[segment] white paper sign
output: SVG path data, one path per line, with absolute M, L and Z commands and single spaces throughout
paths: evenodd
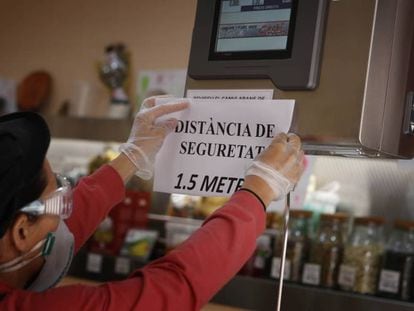
M 314 285 L 319 285 L 320 283 L 321 270 L 321 266 L 317 264 L 309 264 L 309 263 L 304 265 L 304 269 L 302 278 L 302 282 L 305 284 Z
M 271 273 L 271 277 L 278 279 L 279 279 L 280 275 L 281 259 L 280 257 L 273 257 L 272 260 Z M 285 261 L 284 276 L 284 280 L 289 280 L 290 278 L 291 264 L 290 260 L 286 259 Z
M 381 270 L 379 286 L 379 290 L 385 292 L 397 294 L 399 290 L 400 278 L 400 272 L 391 270 L 387 270 L 383 269 L 384 270 Z
M 346 288 L 353 288 L 355 283 L 356 275 L 356 268 L 351 266 L 343 265 L 341 265 L 339 274 L 338 279 L 338 284 Z
M 190 108 L 167 116 L 176 117 L 179 121 L 176 131 L 168 135 L 156 158 L 154 184 L 154 191 L 173 193 L 180 193 L 205 196 L 231 196 L 242 184 L 245 170 L 254 158 L 269 145 L 273 137 L 280 132 L 287 132 L 290 127 L 294 106 L 294 100 L 208 100 L 190 99 L 191 103 Z M 162 103 L 169 100 L 165 99 L 158 102 Z
M 179 97 L 184 96 L 184 91 L 186 78 L 187 74 L 185 69 L 169 69 L 165 70 L 139 70 L 138 75 L 137 84 L 138 100 L 140 104 L 147 97 L 156 95 L 167 94 L 173 95 Z
M 89 272 L 99 273 L 102 271 L 102 267 L 103 259 L 102 255 L 93 253 L 89 253 L 87 257 L 86 270 Z
M 121 257 L 116 257 L 114 269 L 115 273 L 119 274 L 128 275 L 131 271 L 130 272 L 131 265 L 130 260 L 129 258 Z
M 191 89 L 187 91 L 187 97 L 197 99 L 220 100 L 269 100 L 273 99 L 274 89 L 264 89 L 260 90 L 256 89 L 221 89 L 211 90 L 213 89 L 205 90 Z

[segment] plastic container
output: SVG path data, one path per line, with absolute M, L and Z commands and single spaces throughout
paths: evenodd
M 361 217 L 355 219 L 355 223 L 354 228 L 344 251 L 344 259 L 340 269 L 338 281 L 340 288 L 344 290 L 357 292 L 363 294 L 376 294 L 377 284 L 381 261 L 384 250 L 384 238 L 383 227 L 385 220 L 380 217 Z

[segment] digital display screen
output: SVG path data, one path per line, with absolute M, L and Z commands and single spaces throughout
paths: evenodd
M 222 54 L 236 52 L 248 53 L 258 51 L 287 51 L 291 42 L 294 7 L 295 0 L 218 0 L 216 17 L 214 31 L 214 47 L 211 52 L 214 54 Z

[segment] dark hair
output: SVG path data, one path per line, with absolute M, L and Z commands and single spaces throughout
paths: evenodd
M 46 171 L 42 168 L 20 191 L 16 193 L 16 199 L 15 203 L 22 208 L 29 203 L 34 201 L 39 198 L 45 189 L 48 182 L 47 178 Z M 18 209 L 12 216 L 8 219 L 0 232 L 0 238 L 2 238 L 4 234 L 7 230 L 9 226 L 13 223 L 16 217 L 20 214 Z
M 44 168 L 42 168 L 32 179 L 32 180 L 27 183 L 17 194 L 17 204 L 21 207 L 23 207 L 29 203 L 39 198 L 45 189 L 48 182 L 46 172 Z

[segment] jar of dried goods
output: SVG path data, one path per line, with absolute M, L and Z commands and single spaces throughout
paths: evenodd
M 414 301 L 414 221 L 408 221 L 396 220 L 394 226 L 387 243 L 378 285 L 378 295 L 385 297 Z
M 286 259 L 285 264 L 284 279 L 296 282 L 300 282 L 304 263 L 307 261 L 309 253 L 309 246 L 310 242 L 309 237 L 309 228 L 312 212 L 303 210 L 292 210 L 290 212 L 287 251 L 286 252 Z M 274 278 L 279 278 L 282 252 L 283 246 L 283 233 L 275 234 L 274 250 L 273 254 L 270 277 Z
M 360 217 L 355 219 L 354 228 L 352 233 L 345 247 L 343 263 L 340 268 L 338 280 L 341 289 L 352 291 L 364 294 L 375 294 L 376 290 L 381 260 L 384 250 L 384 219 L 380 217 Z
M 337 279 L 339 271 L 339 267 L 342 261 L 344 246 L 344 242 L 343 231 L 344 223 L 348 222 L 349 217 L 345 214 L 341 213 L 335 214 L 322 214 L 320 218 L 320 223 L 316 238 L 312 241 L 309 262 L 305 265 L 302 280 L 305 284 L 316 285 L 320 285 L 324 287 L 333 288 L 337 288 Z M 311 273 L 314 269 L 315 273 Z M 309 277 L 313 275 L 315 277 Z

